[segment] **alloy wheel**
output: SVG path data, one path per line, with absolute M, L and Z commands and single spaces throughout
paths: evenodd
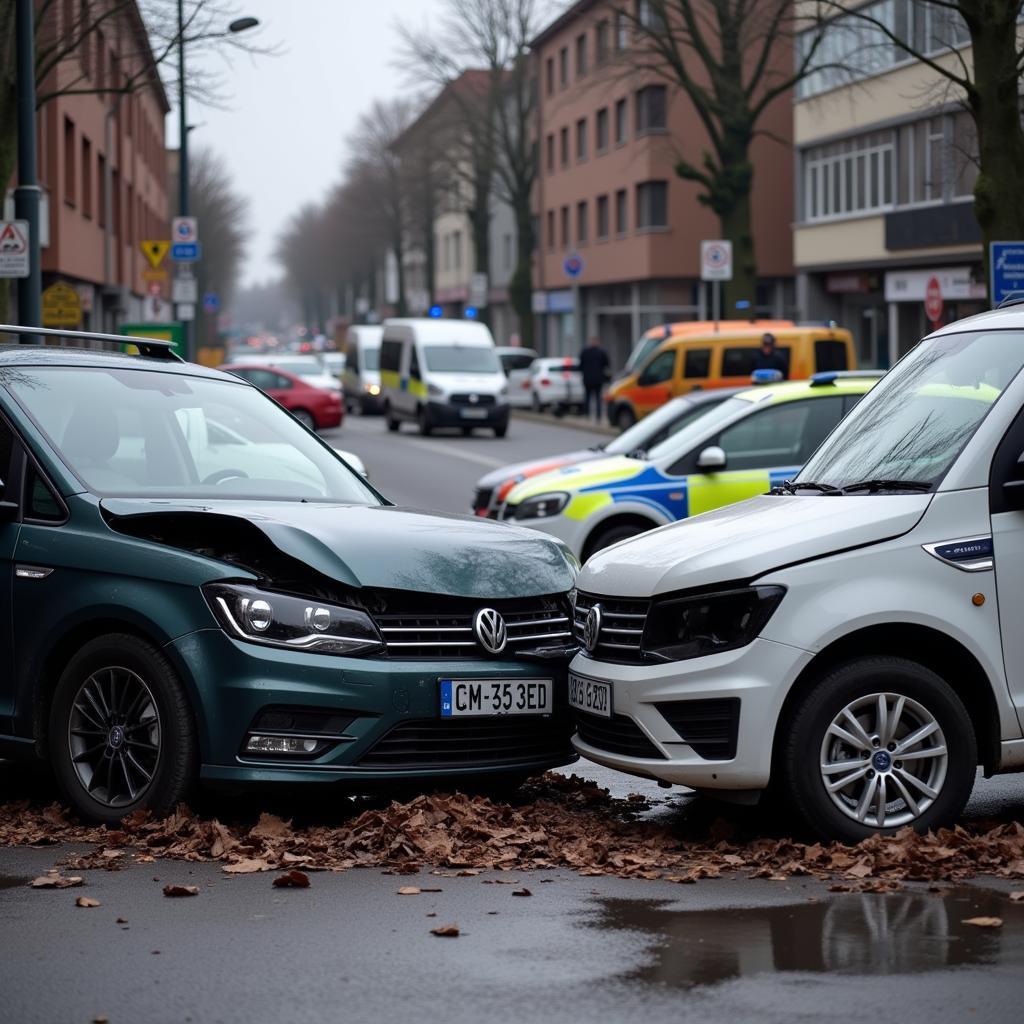
M 161 741 L 160 716 L 153 694 L 140 675 L 124 667 L 105 667 L 94 672 L 82 683 L 74 699 L 68 722 L 68 741 L 72 765 L 83 788 L 98 803 L 114 808 L 133 804 L 146 792 L 153 780 L 160 757 Z
M 841 813 L 867 827 L 894 828 L 914 822 L 939 798 L 949 765 L 946 739 L 936 717 L 919 702 L 898 693 L 874 693 L 860 697 L 843 707 L 826 730 L 820 749 L 820 774 L 826 793 Z

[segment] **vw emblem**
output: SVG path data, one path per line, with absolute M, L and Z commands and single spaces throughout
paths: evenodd
M 508 640 L 506 623 L 500 613 L 490 608 L 485 608 L 480 610 L 475 614 L 473 624 L 474 631 L 479 642 L 485 650 L 492 654 L 500 654 L 505 648 Z
M 469 400 L 471 404 L 477 404 L 479 401 L 479 396 L 476 394 L 469 394 Z
M 599 604 L 594 604 L 588 612 L 585 623 L 584 634 L 584 645 L 588 653 L 593 653 L 598 644 L 600 636 L 602 617 L 602 612 Z

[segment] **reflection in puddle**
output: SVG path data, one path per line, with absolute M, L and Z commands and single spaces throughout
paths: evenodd
M 920 893 L 850 894 L 813 903 L 756 908 L 686 911 L 671 901 L 598 898 L 599 915 L 587 925 L 601 929 L 649 933 L 655 941 L 651 962 L 628 975 L 630 979 L 688 988 L 747 975 L 791 971 L 878 975 L 919 973 L 966 965 L 1024 966 L 1024 905 L 1011 903 L 1004 893 L 962 887 L 937 895 Z M 963 924 L 964 919 L 981 916 L 1002 917 L 1004 927 L 990 930 Z
M 19 887 L 27 885 L 30 880 L 28 877 L 16 876 L 0 875 L 0 890 Z

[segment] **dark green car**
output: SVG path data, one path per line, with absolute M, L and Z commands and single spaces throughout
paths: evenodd
M 14 345 L 0 346 L 0 583 L 6 596 L 0 621 L 0 755 L 48 758 L 68 800 L 83 816 L 112 823 L 139 806 L 167 812 L 197 779 L 222 783 L 342 783 L 349 789 L 396 781 L 507 782 L 572 761 L 563 669 L 572 651 L 569 592 L 578 566 L 564 547 L 533 532 L 494 522 L 399 509 L 387 502 L 320 440 L 254 387 L 226 374 L 182 362 L 158 344 L 139 342 L 140 354 Z

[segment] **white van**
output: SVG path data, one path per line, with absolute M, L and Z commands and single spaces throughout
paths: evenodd
M 770 786 L 820 834 L 852 841 L 909 825 L 922 831 L 956 820 L 970 793 L 979 764 L 987 774 L 1024 770 L 1024 353 L 1024 306 L 962 320 L 930 335 L 899 362 L 838 425 L 794 479 L 762 496 L 655 530 L 596 553 L 579 575 L 574 626 L 585 648 L 570 665 L 570 701 L 577 710 L 576 748 L 584 757 L 633 774 L 751 798 Z
M 457 427 L 467 434 L 477 427 L 489 427 L 498 438 L 506 435 L 509 417 L 507 380 L 496 352 L 493 338 L 485 325 L 473 321 L 426 319 L 391 319 L 384 322 L 380 359 L 382 395 L 389 430 L 397 432 L 403 420 L 416 421 L 422 434 L 428 435 L 437 427 Z
M 346 365 L 342 374 L 347 410 L 365 413 L 382 411 L 382 404 L 379 360 L 383 327 L 379 325 L 353 325 L 348 328 L 345 343 Z

